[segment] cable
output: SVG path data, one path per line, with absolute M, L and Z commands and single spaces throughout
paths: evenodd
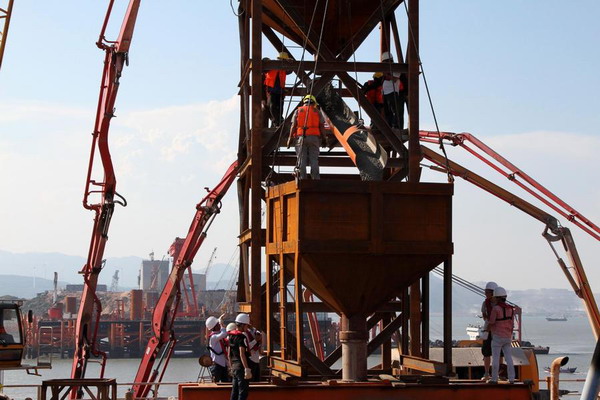
M 300 61 L 296 72 L 296 76 L 288 102 L 287 108 L 285 114 L 289 115 L 292 99 L 294 96 L 294 91 L 298 84 L 300 71 L 304 60 L 308 43 L 308 38 L 312 28 L 317 10 L 320 0 L 317 0 L 315 4 L 309 25 L 302 48 L 303 48 Z M 265 183 L 269 181 L 275 167 L 276 157 L 279 151 L 279 146 L 284 130 L 284 124 L 282 123 L 278 129 L 280 129 L 276 147 L 273 153 L 271 168 L 265 179 Z M 317 55 L 319 54 L 324 22 L 329 0 L 327 0 L 326 3 L 322 26 L 317 51 Z M 311 95 L 312 93 L 312 84 L 314 84 L 316 67 L 317 62 L 315 62 L 315 67 L 313 71 L 313 78 L 311 81 Z M 301 29 L 301 27 L 297 27 Z
M 358 83 L 358 77 L 356 59 L 356 50 L 354 44 L 354 35 L 352 30 L 351 7 L 351 3 L 349 3 L 348 8 L 348 19 L 350 30 L 350 36 L 351 44 L 353 52 L 353 63 L 354 67 L 355 81 L 357 82 L 356 89 L 357 99 L 361 95 Z M 362 108 L 359 101 L 358 103 L 359 120 L 361 121 L 363 120 L 362 115 Z
M 242 11 L 238 13 L 237 14 L 233 6 L 233 0 L 230 0 L 230 6 L 232 10 L 232 13 L 237 17 L 238 17 L 244 14 L 245 10 L 242 9 Z M 238 9 L 239 11 L 239 7 L 238 5 Z
M 294 83 L 291 93 L 289 97 L 287 108 L 285 114 L 288 116 L 291 105 L 292 98 L 294 97 L 294 90 L 295 90 L 299 80 L 299 75 L 304 59 L 306 53 L 306 49 L 308 42 L 308 33 L 301 48 L 303 49 L 298 67 L 296 71 L 296 75 Z M 280 130 L 275 150 L 273 153 L 271 168 L 268 174 L 265 178 L 265 182 L 268 182 L 270 179 L 273 171 L 275 167 L 276 157 L 279 151 L 279 144 L 281 141 L 284 129 L 284 122 L 277 128 Z M 308 32 L 312 31 L 312 27 L 316 13 L 317 7 L 320 0 L 317 0 L 311 18 L 309 25 Z M 280 170 L 278 167 L 278 174 Z

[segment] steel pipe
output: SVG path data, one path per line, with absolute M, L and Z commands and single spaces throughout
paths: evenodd
M 569 362 L 569 357 L 559 357 L 554 360 L 551 365 L 550 386 L 550 400 L 559 400 L 559 385 L 560 367 L 565 365 Z

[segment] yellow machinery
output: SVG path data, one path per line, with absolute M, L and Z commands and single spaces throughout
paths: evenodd
M 22 361 L 25 344 L 20 308 L 19 304 L 11 301 L 0 303 L 0 369 L 20 367 Z

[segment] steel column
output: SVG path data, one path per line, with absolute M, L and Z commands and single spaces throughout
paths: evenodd
M 444 263 L 444 269 L 443 284 L 444 288 L 443 297 L 444 301 L 443 310 L 443 319 L 444 317 L 443 326 L 444 354 L 443 361 L 447 366 L 447 371 L 452 371 L 452 260 L 450 256 Z
M 419 139 L 419 0 L 408 0 L 408 52 L 407 56 L 408 62 L 408 106 L 409 149 L 409 182 L 418 182 L 420 179 L 420 165 L 421 155 Z
M 429 347 L 430 343 L 429 332 L 429 328 L 430 294 L 430 278 L 429 273 L 423 277 L 421 281 L 422 289 L 422 295 L 421 300 L 422 304 L 421 317 L 422 315 L 421 322 L 422 322 L 421 329 L 421 334 L 422 348 L 421 357 L 425 358 L 429 358 Z
M 340 339 L 342 346 L 342 379 L 345 381 L 364 381 L 367 377 L 367 345 L 368 333 L 366 319 L 364 315 L 356 315 L 349 317 L 342 313 L 341 322 Z
M 262 323 L 261 274 L 261 257 L 262 253 L 261 232 L 261 214 L 262 192 L 261 188 L 262 174 L 262 124 L 263 114 L 261 104 L 262 92 L 262 2 L 258 0 L 252 0 L 252 23 L 251 32 L 252 38 L 251 51 L 253 68 L 252 73 L 252 97 L 251 101 L 252 109 L 251 158 L 251 226 L 250 273 L 251 301 L 252 305 L 251 322 L 255 327 L 260 327 Z

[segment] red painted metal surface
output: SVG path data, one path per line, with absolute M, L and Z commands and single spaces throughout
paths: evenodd
M 556 218 L 521 198 L 511 193 L 456 163 L 434 152 L 426 147 L 422 147 L 424 157 L 433 162 L 443 171 L 462 178 L 512 205 L 545 224 L 543 235 L 550 245 L 560 267 L 573 289 L 576 295 L 582 299 L 594 334 L 597 340 L 600 336 L 600 313 L 573 238 L 569 229 L 561 226 Z M 600 236 L 594 233 L 598 227 L 555 195 L 520 170 L 493 150 L 471 135 L 458 135 L 445 132 L 439 133 L 435 132 L 421 131 L 421 139 L 427 142 L 436 143 L 445 138 L 465 147 L 462 143 L 467 138 L 503 166 L 511 169 L 512 174 L 507 173 L 484 157 L 471 150 L 470 152 L 502 174 L 506 176 L 544 203 L 567 218 L 593 237 L 600 240 Z M 560 242 L 569 260 L 569 268 L 553 246 L 553 242 Z M 532 188 L 527 187 L 516 179 L 517 172 L 519 176 L 526 176 L 525 180 Z
M 196 212 L 180 251 L 154 310 L 152 322 L 153 335 L 147 345 L 134 381 L 133 392 L 135 398 L 146 398 L 152 385 L 138 383 L 160 382 L 171 357 L 176 339 L 173 325 L 180 299 L 180 285 L 185 272 L 191 265 L 197 252 L 205 239 L 207 231 L 216 215 L 220 212 L 221 202 L 236 176 L 237 170 L 237 161 L 231 165 L 218 185 L 206 195 L 196 207 Z M 157 368 L 153 367 L 158 358 Z
M 479 382 L 440 384 L 433 384 L 377 382 L 363 382 L 351 384 L 346 384 L 334 381 L 330 383 L 304 383 L 293 386 L 255 385 L 251 384 L 249 398 L 265 400 L 296 399 L 327 400 L 411 400 L 416 399 L 439 400 L 479 400 L 484 399 L 507 400 L 529 400 L 533 399 L 531 386 L 522 384 L 501 384 L 491 385 Z M 231 385 L 201 384 L 193 384 L 189 383 L 179 385 L 179 400 L 225 400 L 230 398 Z
M 108 231 L 115 204 L 126 205 L 126 201 L 116 191 L 116 179 L 108 144 L 108 134 L 119 86 L 119 81 L 124 66 L 127 62 L 128 54 L 140 0 L 130 0 L 117 41 L 107 41 L 104 35 L 111 13 L 114 0 L 110 0 L 97 45 L 101 49 L 105 51 L 105 58 L 89 162 L 83 201 L 84 208 L 95 211 L 94 224 L 86 263 L 81 271 L 84 279 L 84 287 L 77 319 L 75 341 L 76 345 L 71 375 L 75 379 L 84 378 L 88 359 L 92 356 L 101 358 L 100 378 L 103 377 L 106 358 L 106 354 L 99 350 L 97 342 L 97 332 L 102 306 L 96 294 L 98 276 L 103 266 L 103 256 L 108 236 Z M 96 147 L 101 159 L 104 175 L 102 181 L 95 181 L 92 177 Z M 91 204 L 89 197 L 93 194 L 100 194 L 99 202 Z M 82 397 L 76 388 L 71 391 L 71 398 Z
M 523 171 L 510 162 L 473 135 L 468 133 L 463 133 L 459 134 L 448 132 L 424 131 L 420 131 L 420 135 L 421 141 L 433 143 L 439 143 L 440 139 L 446 141 L 455 146 L 460 146 L 480 160 L 517 185 L 577 226 L 596 239 L 600 241 L 600 228 L 587 218 Z M 473 143 L 475 149 L 470 147 L 467 142 Z M 477 152 L 476 148 L 484 153 Z

